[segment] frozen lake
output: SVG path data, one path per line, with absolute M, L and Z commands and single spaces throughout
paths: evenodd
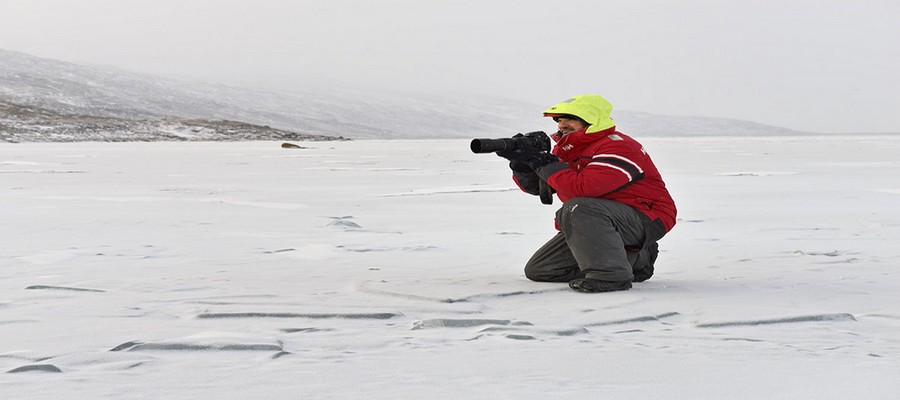
M 199 399 L 313 398 L 318 399 L 565 399 L 569 398 L 748 399 L 900 399 L 900 150 L 900 135 L 775 138 L 640 138 L 661 171 L 679 208 L 679 225 L 662 241 L 656 276 L 626 292 L 587 294 L 573 292 L 564 284 L 533 283 L 524 278 L 522 267 L 533 251 L 554 234 L 552 217 L 560 202 L 548 207 L 515 188 L 502 158 L 470 154 L 467 140 L 411 140 L 299 143 L 303 149 L 282 149 L 279 143 L 96 143 L 0 144 L 0 398 L 9 399 Z

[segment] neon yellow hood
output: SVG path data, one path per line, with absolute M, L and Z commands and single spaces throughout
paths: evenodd
M 558 116 L 566 114 L 579 117 L 590 125 L 587 129 L 586 134 L 594 133 L 608 129 L 616 125 L 610 116 L 613 107 L 608 101 L 599 95 L 589 94 L 584 94 L 575 96 L 548 109 L 543 112 L 545 117 Z

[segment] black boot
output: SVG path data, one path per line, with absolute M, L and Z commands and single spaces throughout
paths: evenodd
M 574 290 L 586 293 L 609 292 L 613 291 L 626 290 L 630 289 L 633 284 L 629 281 L 606 281 L 584 278 L 578 278 L 569 282 L 569 286 Z
M 654 242 L 640 249 L 627 249 L 627 256 L 633 268 L 633 273 L 634 277 L 633 282 L 643 282 L 653 276 L 655 262 L 658 256 L 658 244 Z

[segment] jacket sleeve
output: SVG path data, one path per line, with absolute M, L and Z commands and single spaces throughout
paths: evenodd
M 586 164 L 581 169 L 571 168 L 565 163 L 554 163 L 538 169 L 537 174 L 544 179 L 558 192 L 569 198 L 576 197 L 600 197 L 623 188 L 644 178 L 645 174 L 640 166 L 644 156 L 643 152 L 624 146 L 608 146 L 587 157 Z

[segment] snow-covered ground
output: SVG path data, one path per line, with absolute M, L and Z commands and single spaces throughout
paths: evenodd
M 273 142 L 223 143 L 68 143 L 0 145 L 0 399 L 39 399 L 412 399 L 897 399 L 900 392 L 900 135 L 888 136 L 773 138 L 656 138 L 642 140 L 662 172 L 680 208 L 679 224 L 662 242 L 656 277 L 623 293 L 577 294 L 562 284 L 535 283 L 523 278 L 522 265 L 553 232 L 555 208 L 514 189 L 504 162 L 496 156 L 470 154 L 467 140 L 409 140 L 300 143 L 307 149 L 286 149 Z

